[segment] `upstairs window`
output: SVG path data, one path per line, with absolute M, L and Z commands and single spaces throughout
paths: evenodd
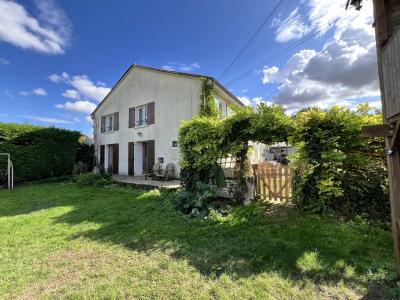
M 115 113 L 107 115 L 101 117 L 101 133 L 103 133 L 117 131 L 119 130 L 119 112 L 115 112 Z
M 107 115 L 106 118 L 106 132 L 114 131 L 113 130 L 113 114 L 109 115 Z
M 142 127 L 149 125 L 155 124 L 155 102 L 151 102 L 144 105 L 129 108 L 129 128 Z
M 137 107 L 135 110 L 136 115 L 135 116 L 135 126 L 146 126 L 147 124 L 147 111 L 148 113 L 147 105 L 145 105 L 143 106 Z

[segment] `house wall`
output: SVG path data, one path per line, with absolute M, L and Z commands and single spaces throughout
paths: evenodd
M 252 164 L 258 164 L 263 162 L 264 160 L 265 162 L 265 155 L 267 146 L 265 144 L 256 142 L 249 142 L 249 146 L 253 147 L 252 148 L 252 152 L 249 156 L 249 159 Z
M 229 108 L 233 105 L 237 105 L 238 104 L 225 93 L 220 89 L 217 86 L 214 90 L 216 95 L 216 99 L 218 107 L 222 108 L 222 110 L 220 110 L 221 114 L 222 117 L 225 118 L 229 116 L 233 112 L 231 108 Z
M 199 113 L 202 90 L 202 82 L 201 78 L 178 75 L 133 67 L 111 92 L 94 114 L 94 131 L 96 154 L 99 160 L 100 152 L 100 145 L 119 144 L 119 175 L 128 175 L 128 142 L 134 142 L 135 161 L 134 166 L 135 175 L 141 175 L 142 167 L 142 151 L 140 142 L 155 140 L 155 161 L 160 157 L 164 157 L 164 167 L 169 163 L 174 163 L 177 171 L 175 175 L 179 176 L 179 164 L 180 156 L 178 147 L 172 147 L 172 140 L 178 140 L 179 127 L 182 120 L 190 119 Z M 142 127 L 129 128 L 129 108 L 144 105 L 151 102 L 155 102 L 155 124 Z M 119 131 L 101 133 L 101 116 L 119 112 Z M 225 108 L 231 103 L 236 102 L 220 89 L 215 89 L 219 100 Z M 109 165 L 109 147 L 105 147 L 105 166 Z
M 178 136 L 178 131 L 181 120 L 189 119 L 199 112 L 201 88 L 201 81 L 197 78 L 178 76 L 147 70 L 135 68 L 126 74 L 126 75 L 94 114 L 96 149 L 96 153 L 99 157 L 99 145 L 119 143 L 119 174 L 128 175 L 128 142 L 141 142 L 149 140 L 155 140 L 155 158 L 164 157 L 164 163 L 174 162 L 178 168 L 179 156 L 179 148 L 172 148 L 172 140 L 176 140 Z M 144 105 L 151 102 L 155 102 L 155 124 L 137 128 L 129 128 L 129 108 Z M 119 111 L 119 131 L 100 133 L 101 116 Z M 135 175 L 140 175 L 139 171 L 142 164 L 140 151 L 135 151 Z M 108 164 L 108 153 L 106 153 L 106 167 Z

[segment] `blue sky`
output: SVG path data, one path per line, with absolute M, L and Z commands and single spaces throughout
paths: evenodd
M 219 0 L 187 1 L 183 0 L 115 1 L 66 1 L 38 0 L 14 1 L 0 0 L 0 121 L 38 124 L 79 130 L 87 134 L 91 134 L 91 125 L 88 115 L 132 63 L 209 75 L 218 79 L 247 104 L 254 105 L 261 101 L 283 104 L 290 114 L 303 107 L 311 105 L 325 108 L 333 104 L 353 105 L 368 99 L 378 106 L 379 94 L 377 81 L 376 60 L 371 14 L 371 1 L 366 1 L 361 13 L 354 10 L 344 11 L 345 1 L 319 0 L 284 0 L 276 12 L 225 76 L 221 78 L 222 73 L 275 6 L 279 0 L 264 1 Z M 272 61 L 268 59 L 309 35 L 309 39 Z

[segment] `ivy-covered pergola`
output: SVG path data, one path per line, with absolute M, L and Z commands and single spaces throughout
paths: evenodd
M 267 106 L 264 102 L 255 107 L 233 107 L 234 113 L 225 119 L 221 118 L 214 99 L 212 84 L 209 80 L 204 80 L 203 87 L 203 102 L 200 108 L 200 115 L 181 124 L 179 135 L 179 140 L 181 155 L 181 174 L 183 186 L 190 192 L 195 192 L 197 182 L 208 183 L 215 179 L 219 164 L 221 158 L 232 157 L 235 161 L 235 170 L 234 175 L 236 184 L 234 193 L 236 201 L 240 202 L 244 201 L 247 190 L 246 178 L 248 171 L 247 155 L 250 141 L 268 144 L 283 141 L 287 141 L 292 128 L 292 119 L 286 115 L 284 109 L 278 105 Z

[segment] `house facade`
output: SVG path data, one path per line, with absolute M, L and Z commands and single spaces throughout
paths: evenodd
M 179 178 L 179 162 L 180 158 L 178 142 L 179 127 L 182 120 L 186 120 L 198 115 L 202 101 L 202 88 L 204 80 L 208 80 L 212 83 L 218 106 L 222 117 L 228 116 L 231 112 L 230 105 L 243 105 L 239 100 L 214 79 L 210 77 L 133 65 L 125 73 L 91 115 L 93 120 L 95 149 L 97 160 L 103 166 L 110 169 L 115 174 L 140 176 L 149 172 L 157 161 L 164 167 L 169 163 L 175 164 L 175 176 Z

